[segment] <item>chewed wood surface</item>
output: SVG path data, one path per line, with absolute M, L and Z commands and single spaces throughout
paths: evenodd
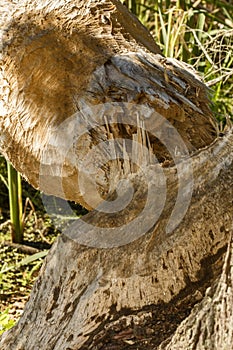
M 126 126 L 122 117 L 120 124 L 114 109 L 105 108 L 106 103 L 129 103 L 133 105 L 144 106 L 165 118 L 178 132 L 190 153 L 211 144 L 217 135 L 215 122 L 211 115 L 207 89 L 195 72 L 189 66 L 174 59 L 167 59 L 162 56 L 159 49 L 148 32 L 133 15 L 129 14 L 125 7 L 118 1 L 99 1 L 25 1 L 19 2 L 1 1 L 1 22 L 0 37 L 2 49 L 1 62 L 2 69 L 0 74 L 1 90 L 0 148 L 2 152 L 26 178 L 33 186 L 51 194 L 59 195 L 88 207 L 77 184 L 79 172 L 77 163 L 100 141 L 119 137 L 138 141 L 139 131 L 148 117 L 141 116 L 140 124 L 132 128 Z M 63 144 L 65 138 L 69 139 L 69 134 L 64 132 L 62 139 L 51 140 L 51 135 L 55 134 L 60 125 L 78 112 L 79 121 L 87 129 L 86 133 L 76 140 L 72 146 L 76 150 L 75 159 Z M 149 130 L 154 128 L 155 121 L 151 118 L 151 122 L 147 120 L 147 142 L 144 146 L 149 147 L 161 163 L 171 165 L 172 156 L 158 137 L 151 135 Z M 114 187 L 111 183 L 116 171 L 116 166 L 104 168 L 97 173 L 100 194 L 106 193 L 106 189 Z M 102 125 L 96 127 L 95 112 L 98 105 L 102 105 Z M 59 177 L 63 178 L 64 193 L 62 194 L 57 183 Z M 85 113 L 79 113 L 86 109 L 92 110 L 92 114 L 85 117 Z M 71 134 L 74 139 L 78 136 L 78 131 Z M 43 183 L 38 174 L 47 178 Z M 111 117 L 111 126 L 106 125 Z M 167 133 L 167 138 L 175 136 Z M 46 161 L 43 155 L 46 150 Z M 123 162 L 122 167 L 127 165 Z

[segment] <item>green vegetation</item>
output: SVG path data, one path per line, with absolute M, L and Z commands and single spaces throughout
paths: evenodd
M 23 229 L 22 206 L 22 194 L 21 175 L 16 171 L 12 165 L 8 162 L 7 164 L 8 174 L 8 184 L 9 196 L 10 212 L 10 216 L 12 227 L 12 242 L 17 243 L 22 243 L 23 241 Z
M 149 30 L 159 45 L 163 54 L 167 57 L 172 57 L 183 61 L 193 66 L 202 76 L 209 87 L 213 104 L 213 110 L 218 120 L 225 124 L 230 117 L 233 121 L 233 109 L 232 105 L 233 91 L 233 5 L 223 0 L 196 0 L 124 0 L 123 2 L 141 21 Z
M 13 247 L 2 244 L 0 244 L 0 263 L 1 261 L 0 270 L 0 298 L 1 302 L 0 313 L 0 334 L 12 327 L 20 316 L 22 312 L 34 282 L 38 275 L 39 270 L 43 262 L 43 258 L 47 255 L 47 250 L 44 250 L 32 255 L 21 253 L 18 249 L 14 249 Z
M 11 328 L 15 323 L 16 322 L 12 319 L 10 314 L 9 313 L 9 308 L 7 309 L 5 309 L 5 311 L 0 313 L 0 335 L 4 332 Z
M 0 334 L 12 327 L 20 316 L 27 300 L 33 284 L 38 274 L 44 258 L 47 254 L 49 248 L 59 233 L 54 227 L 51 218 L 45 213 L 40 196 L 39 192 L 33 189 L 30 185 L 23 181 L 21 187 L 21 180 L 18 173 L 8 164 L 3 157 L 0 157 L 0 306 Z M 20 218 L 19 226 L 24 228 L 20 231 L 21 235 L 20 241 L 23 245 L 14 244 L 19 242 L 15 237 L 15 231 L 12 224 L 14 214 L 16 217 L 16 222 Z M 22 238 L 22 232 L 24 233 Z
M 154 37 L 164 55 L 170 57 L 184 61 L 193 66 L 203 77 L 211 92 L 214 112 L 220 123 L 220 129 L 227 125 L 228 118 L 233 118 L 232 100 L 233 96 L 233 5 L 223 0 L 195 0 L 121 0 L 146 26 Z M 58 233 L 54 228 L 51 220 L 44 211 L 39 192 L 34 190 L 24 182 L 21 190 L 21 178 L 9 164 L 7 182 L 7 169 L 5 160 L 0 156 L 0 291 L 0 300 L 2 305 L 0 309 L 0 333 L 10 328 L 19 317 L 40 267 L 49 247 L 49 243 L 53 242 Z M 31 246 L 40 243 L 38 251 L 31 255 L 21 253 L 19 249 L 5 244 L 5 241 L 22 242 Z M 8 221 L 10 216 L 14 227 Z M 8 202 L 8 187 L 10 200 Z

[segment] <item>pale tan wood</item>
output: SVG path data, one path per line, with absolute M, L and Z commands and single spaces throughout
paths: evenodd
M 216 124 L 210 113 L 206 88 L 197 75 L 190 67 L 172 59 L 165 59 L 150 35 L 134 16 L 129 14 L 125 7 L 118 1 L 36 1 L 19 1 L 21 2 L 2 1 L 0 22 L 1 26 L 0 39 L 2 43 L 2 55 L 0 80 L 2 88 L 1 96 L 0 143 L 1 151 L 35 188 L 39 187 L 46 192 L 79 202 L 88 208 L 92 207 L 84 199 L 78 184 L 79 172 L 76 162 L 81 160 L 97 142 L 111 138 L 107 124 L 98 127 L 94 133 L 91 129 L 95 126 L 95 107 L 100 104 L 125 102 L 137 105 L 144 105 L 166 118 L 179 133 L 190 153 L 211 143 L 217 135 Z M 69 136 L 69 130 L 58 140 L 51 142 L 51 134 L 56 134 L 60 124 L 68 122 L 74 113 L 84 111 L 78 115 L 78 121 L 87 131 L 72 147 L 77 149 L 75 163 L 72 151 L 68 153 L 63 143 Z M 99 175 L 99 194 L 106 193 L 106 188 L 112 188 L 111 179 L 115 178 L 115 169 L 105 168 Z M 169 159 L 169 154 L 156 139 L 150 139 L 152 149 L 162 162 Z M 131 139 L 136 132 L 135 129 L 125 128 L 124 136 Z M 85 120 L 85 107 L 93 108 L 93 116 Z M 118 136 L 122 137 L 122 130 L 115 124 L 114 139 Z M 59 185 L 61 176 L 64 190 L 62 193 Z M 114 121 L 114 108 L 110 113 Z M 77 138 L 78 130 L 71 135 Z M 41 176 L 46 176 L 46 181 L 41 181 Z
M 85 196 L 94 197 L 89 167 L 84 167 L 84 194 L 76 184 L 79 172 L 73 159 L 78 162 L 100 141 L 107 142 L 118 138 L 137 141 L 137 147 L 132 150 L 140 165 L 145 160 L 148 178 L 143 178 L 135 165 L 130 164 L 127 147 L 123 145 L 124 162 L 115 162 L 101 171 L 97 182 L 99 194 L 112 199 L 118 179 L 129 178 L 136 189 L 129 208 L 113 214 L 90 212 L 82 223 L 78 221 L 62 234 L 51 250 L 32 292 L 31 297 L 19 322 L 13 329 L 2 336 L 0 344 L 1 350 L 33 350 L 37 349 L 56 350 L 94 349 L 99 330 L 121 317 L 123 312 L 140 315 L 143 308 L 163 302 L 168 302 L 195 283 L 201 283 L 204 274 L 215 267 L 209 258 L 208 269 L 204 263 L 209 257 L 221 256 L 228 243 L 232 225 L 232 205 L 233 135 L 230 128 L 220 138 L 209 107 L 208 93 L 202 81 L 189 66 L 171 59 L 164 59 L 150 36 L 134 17 L 116 0 L 90 1 L 1 1 L 0 31 L 2 48 L 0 143 L 0 149 L 35 187 L 39 187 L 49 193 L 77 201 L 88 207 L 95 207 L 99 200 L 91 198 L 92 202 L 89 206 Z M 201 339 L 202 333 L 195 333 L 195 316 L 204 325 L 208 320 L 208 314 L 201 318 L 201 305 L 213 307 L 210 302 L 207 295 L 173 337 L 160 347 L 169 349 L 179 345 L 185 349 L 185 342 L 190 340 L 190 349 L 206 349 L 205 344 Z M 122 234 L 124 225 L 138 217 L 146 200 L 148 185 L 155 184 L 161 200 L 164 188 L 158 185 L 162 171 L 166 179 L 167 199 L 158 221 L 155 217 L 159 206 L 149 208 L 141 224 L 135 227 L 135 232 L 128 232 L 128 243 L 124 244 L 116 239 Z M 174 148 L 171 153 L 150 134 L 163 130 L 167 120 L 171 130 L 176 129 L 180 136 L 176 141 L 183 140 L 188 152 L 176 158 Z M 167 232 L 182 176 L 188 193 L 192 184 L 191 203 L 187 202 L 187 213 Z M 126 125 L 119 127 L 117 118 L 114 124 L 108 123 L 122 105 L 130 111 L 137 106 L 146 106 L 144 119 L 134 118 L 133 127 L 129 126 L 127 113 L 122 122 L 127 121 Z M 221 326 L 210 340 L 212 345 L 224 349 L 223 340 L 230 344 L 232 337 L 229 330 L 224 339 Z M 100 224 L 107 228 L 118 226 L 112 241 L 99 245 L 101 234 Z M 217 294 L 229 312 L 232 291 L 221 289 L 221 281 Z M 76 143 L 71 142 L 74 152 L 66 153 L 70 135 L 75 138 L 79 133 L 75 126 L 88 130 Z M 90 157 L 90 166 L 105 159 L 100 150 Z M 224 279 L 232 277 L 228 268 L 231 254 L 229 249 L 223 271 Z M 78 114 L 77 125 L 70 117 L 88 107 L 91 114 Z M 151 156 L 152 152 L 159 160 L 151 173 Z M 153 223 L 148 233 L 143 231 L 143 227 L 150 218 Z M 190 325 L 197 338 L 185 334 Z M 80 244 L 85 237 L 89 239 L 88 246 Z M 86 223 L 92 224 L 90 230 L 85 233 Z M 221 317 L 213 311 L 217 324 Z M 100 124 L 96 117 L 102 116 L 104 123 Z M 63 182 L 63 194 L 60 189 L 61 178 Z M 145 152 L 145 145 L 151 152 Z

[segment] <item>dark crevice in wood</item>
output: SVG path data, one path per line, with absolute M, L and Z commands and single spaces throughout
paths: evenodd
M 136 349 L 148 349 L 148 345 L 156 347 L 172 335 L 181 322 L 189 315 L 193 307 L 196 303 L 200 302 L 207 288 L 220 276 L 223 264 L 223 258 L 226 251 L 227 245 L 219 249 L 217 253 L 204 259 L 201 263 L 201 268 L 198 274 L 200 278 L 197 282 L 191 282 L 187 275 L 186 287 L 168 303 L 161 302 L 156 305 L 148 305 L 139 310 L 134 310 L 125 308 L 118 312 L 116 310 L 116 305 L 112 305 L 107 321 L 104 316 L 99 316 L 98 321 L 101 321 L 101 325 L 90 335 L 88 341 L 82 346 L 82 350 L 98 350 L 117 349 L 121 350 Z M 126 327 L 125 320 L 129 316 L 137 316 L 142 317 L 141 324 L 132 324 Z M 129 335 L 123 336 L 118 339 L 117 335 L 128 329 Z M 127 345 L 125 340 L 131 339 L 135 345 Z M 153 316 L 143 318 L 143 314 L 150 314 Z M 148 335 L 148 329 L 155 333 Z M 138 336 L 139 328 L 143 336 Z M 130 334 L 130 329 L 132 329 L 132 334 Z M 163 331 L 166 327 L 166 332 Z

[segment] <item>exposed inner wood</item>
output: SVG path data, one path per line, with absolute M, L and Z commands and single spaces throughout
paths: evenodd
M 193 157 L 195 185 L 191 204 L 185 217 L 182 222 L 170 235 L 166 234 L 166 227 L 170 206 L 176 194 L 176 188 L 172 184 L 174 180 L 174 172 L 168 168 L 167 172 L 168 182 L 172 185 L 169 189 L 169 197 L 164 212 L 155 228 L 137 240 L 126 245 L 110 249 L 89 248 L 78 244 L 76 238 L 80 226 L 77 224 L 70 227 L 53 246 L 40 277 L 35 285 L 29 302 L 26 306 L 24 315 L 18 325 L 14 329 L 14 338 L 11 332 L 2 339 L 2 350 L 12 348 L 18 350 L 20 344 L 24 344 L 26 350 L 45 345 L 49 350 L 62 348 L 81 349 L 84 344 L 98 343 L 98 335 L 101 329 L 121 317 L 125 309 L 128 314 L 134 315 L 148 307 L 151 312 L 156 305 L 169 302 L 182 291 L 192 286 L 201 286 L 211 270 L 217 275 L 216 267 L 221 270 L 221 256 L 225 250 L 232 227 L 232 190 L 232 167 L 233 163 L 232 144 L 232 132 L 222 139 Z M 92 235 L 93 243 L 98 235 L 98 229 L 95 225 L 96 214 L 90 213 L 89 218 L 93 225 Z M 28 331 L 32 340 L 26 347 Z M 111 224 L 107 218 L 104 225 Z M 219 262 L 211 267 L 219 258 Z M 203 262 L 209 257 L 209 262 Z M 30 324 L 34 324 L 33 331 Z M 70 238 L 73 230 L 73 239 Z
M 191 289 L 195 288 L 194 302 L 200 301 L 208 284 L 213 283 L 213 291 L 222 296 L 231 286 L 224 276 L 231 276 L 230 265 L 231 253 L 227 252 L 220 288 L 218 279 L 232 228 L 232 203 L 233 139 L 232 128 L 219 137 L 209 106 L 208 92 L 202 81 L 190 67 L 173 59 L 164 58 L 148 32 L 117 0 L 59 1 L 24 1 L 16 4 L 5 0 L 1 2 L 0 33 L 2 48 L 0 79 L 1 108 L 0 123 L 0 150 L 28 180 L 32 185 L 48 193 L 78 202 L 93 210 L 82 219 L 71 222 L 52 248 L 32 292 L 31 297 L 18 324 L 1 338 L 0 350 L 74 350 L 97 346 L 104 347 L 102 335 L 111 331 L 111 327 L 118 327 L 118 338 L 125 335 L 119 330 L 123 316 L 131 316 L 133 327 L 144 311 L 154 314 L 155 307 L 168 308 L 186 295 L 190 299 Z M 197 349 L 200 327 L 196 329 L 195 316 L 201 326 L 207 320 L 198 306 L 187 320 L 184 330 L 190 325 L 195 337 L 188 337 L 190 348 Z M 185 350 L 185 332 L 176 334 L 163 345 L 173 350 L 180 343 L 180 350 Z M 231 293 L 224 299 L 228 317 L 232 320 Z M 120 209 L 121 202 L 127 203 L 122 209 L 111 212 L 96 210 L 99 205 Z M 200 349 L 205 350 L 206 331 L 201 337 Z M 222 331 L 217 318 L 215 331 L 219 335 Z M 213 318 L 218 313 L 210 308 Z M 146 199 L 152 194 L 151 203 Z
M 174 152 L 180 152 L 180 140 L 184 142 L 190 154 L 212 143 L 217 136 L 216 123 L 212 117 L 209 106 L 207 89 L 193 70 L 188 66 L 173 59 L 167 59 L 160 55 L 158 47 L 143 26 L 117 1 L 87 2 L 79 1 L 73 5 L 72 1 L 54 5 L 49 1 L 32 3 L 28 1 L 23 5 L 15 6 L 8 15 L 8 23 L 3 16 L 1 35 L 3 43 L 1 82 L 3 86 L 1 96 L 3 105 L 0 122 L 1 132 L 1 150 L 34 187 L 39 188 L 48 193 L 78 202 L 90 209 L 94 206 L 86 202 L 79 184 L 80 163 L 87 154 L 92 164 L 99 158 L 95 171 L 85 164 L 86 178 L 96 176 L 98 195 L 105 197 L 114 190 L 116 173 L 119 163 L 111 166 L 105 159 L 108 155 L 90 151 L 99 143 L 118 138 L 134 141 L 143 145 L 157 157 L 158 161 L 168 166 L 174 163 Z M 125 158 L 120 166 L 125 174 L 132 171 Z M 142 150 L 138 147 L 133 150 L 140 165 Z M 132 150 L 124 148 L 124 158 L 131 157 Z M 169 139 L 173 149 L 168 149 L 167 144 Z M 80 135 L 80 128 L 87 131 Z M 175 135 L 174 130 L 178 133 L 179 138 Z

